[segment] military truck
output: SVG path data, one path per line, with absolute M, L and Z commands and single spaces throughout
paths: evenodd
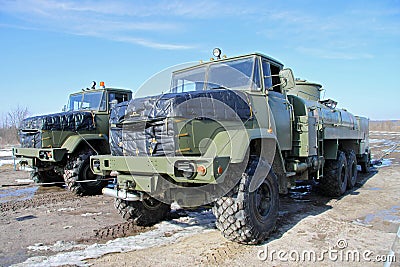
M 104 82 L 100 82 L 100 88 L 96 88 L 96 84 L 94 81 L 92 87 L 70 95 L 68 105 L 63 108 L 65 112 L 27 118 L 23 120 L 19 128 L 19 134 L 21 147 L 12 148 L 14 156 L 19 159 L 21 164 L 34 168 L 30 175 L 34 181 L 45 185 L 64 181 L 69 190 L 78 195 L 89 195 L 101 193 L 101 189 L 109 183 L 104 177 L 92 174 L 89 164 L 89 156 L 97 154 L 106 154 L 110 153 L 108 136 L 109 132 L 109 119 L 112 106 L 131 99 L 132 94 L 130 90 L 104 87 Z
M 333 100 L 320 100 L 322 88 L 320 84 L 295 79 L 291 70 L 283 68 L 283 63 L 260 53 L 254 53 L 231 58 L 220 58 L 220 50 L 216 49 L 217 59 L 176 71 L 172 74 L 171 89 L 168 93 L 132 100 L 119 106 L 119 117 L 112 122 L 111 133 L 117 141 L 112 143 L 112 155 L 91 155 L 91 168 L 96 175 L 113 176 L 117 181 L 114 188 L 103 188 L 103 194 L 115 197 L 115 206 L 123 217 L 140 225 L 152 224 L 164 218 L 168 212 L 172 202 L 176 202 L 182 207 L 190 207 L 212 203 L 217 227 L 227 239 L 241 243 L 252 244 L 263 241 L 274 228 L 278 216 L 279 194 L 288 194 L 288 189 L 298 180 L 314 180 L 323 194 L 339 197 L 356 184 L 358 164 L 366 171 L 369 163 L 368 119 L 354 116 L 346 110 L 336 108 L 337 103 Z

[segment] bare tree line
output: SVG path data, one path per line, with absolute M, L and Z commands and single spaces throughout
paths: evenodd
M 383 131 L 396 132 L 400 132 L 400 120 L 386 120 L 382 121 L 370 121 L 369 127 L 370 131 Z
M 0 119 L 0 145 L 4 146 L 5 145 L 11 144 L 11 145 L 19 143 L 18 132 L 18 128 L 22 120 L 29 116 L 29 112 L 28 108 L 18 105 L 7 113 L 2 115 Z

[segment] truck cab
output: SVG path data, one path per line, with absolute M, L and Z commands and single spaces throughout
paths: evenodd
M 106 88 L 102 82 L 100 88 L 95 87 L 83 89 L 79 92 L 74 93 L 69 96 L 68 104 L 64 107 L 63 112 L 59 113 L 32 117 L 26 119 L 20 124 L 19 133 L 21 147 L 13 147 L 13 154 L 19 161 L 21 165 L 26 165 L 32 168 L 32 179 L 40 183 L 66 182 L 69 188 L 78 194 L 94 194 L 100 192 L 106 181 L 95 182 L 100 177 L 91 175 L 87 170 L 74 170 L 72 176 L 75 181 L 70 178 L 66 180 L 66 173 L 72 172 L 67 167 L 72 165 L 71 161 L 81 163 L 83 159 L 93 154 L 102 154 L 111 153 L 108 142 L 109 130 L 109 118 L 112 107 L 120 102 L 129 101 L 132 97 L 132 91 L 124 89 Z M 94 182 L 84 184 L 79 182 L 90 178 Z

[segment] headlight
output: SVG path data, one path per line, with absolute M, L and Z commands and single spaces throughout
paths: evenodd
M 196 164 L 192 162 L 188 161 L 177 161 L 175 164 L 175 175 L 178 176 L 182 176 L 188 179 L 192 179 L 195 177 L 197 169 Z
M 92 164 L 94 170 L 95 169 L 100 170 L 100 160 L 94 160 Z

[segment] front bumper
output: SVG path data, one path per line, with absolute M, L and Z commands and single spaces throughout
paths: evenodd
M 39 159 L 40 161 L 49 162 L 57 162 L 61 161 L 68 152 L 67 149 L 63 148 L 13 148 L 13 155 L 18 158 L 21 158 L 22 161 L 26 161 L 31 166 L 33 163 L 33 159 Z
M 160 180 L 167 178 L 174 181 L 177 184 L 183 183 L 198 184 L 216 184 L 217 179 L 223 175 L 229 164 L 231 158 L 227 157 L 206 158 L 202 157 L 137 157 L 102 155 L 91 156 L 91 168 L 94 173 L 98 175 L 110 176 L 111 172 L 117 172 L 117 181 L 119 186 L 131 184 L 127 189 L 148 192 L 154 192 L 158 187 Z M 191 177 L 183 175 L 179 168 L 184 164 L 192 164 L 194 172 Z M 206 169 L 205 173 L 201 174 L 197 172 L 199 165 Z

